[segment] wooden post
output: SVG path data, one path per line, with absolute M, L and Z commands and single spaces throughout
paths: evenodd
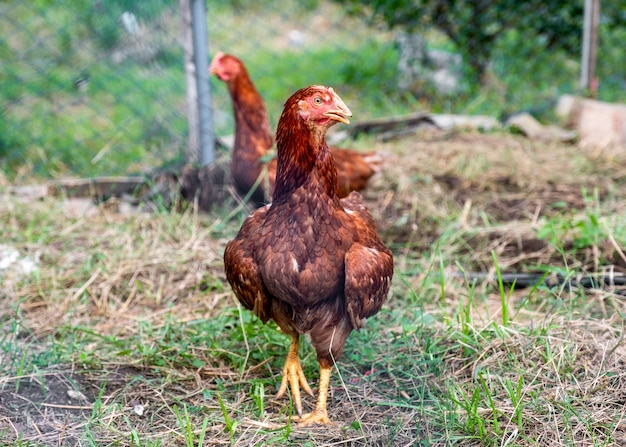
M 597 96 L 598 84 L 598 80 L 596 74 L 596 66 L 600 9 L 600 0 L 585 0 L 582 49 L 581 66 L 581 74 L 580 87 L 592 97 Z

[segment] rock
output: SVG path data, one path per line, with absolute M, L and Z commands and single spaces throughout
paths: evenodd
M 429 48 L 425 39 L 422 35 L 402 32 L 395 36 L 399 54 L 398 67 L 399 74 L 398 87 L 402 90 L 406 90 L 416 93 L 421 91 L 424 83 L 429 84 L 441 94 L 450 95 L 457 93 L 461 90 L 462 70 L 462 57 L 458 54 Z
M 27 256 L 22 256 L 16 248 L 9 245 L 0 244 L 0 278 L 4 277 L 6 274 L 11 273 L 19 277 L 27 275 L 38 269 L 38 256 L 34 258 Z
M 559 97 L 556 107 L 555 112 L 557 116 L 563 125 L 567 126 L 571 126 L 572 123 L 570 121 L 577 99 L 574 95 L 570 95 L 566 94 Z
M 306 41 L 306 36 L 301 31 L 294 29 L 293 29 L 288 32 L 288 40 L 289 46 L 297 48 L 303 47 L 305 45 Z
M 597 152 L 605 149 L 618 150 L 626 150 L 626 104 L 615 104 L 589 99 L 565 95 L 559 99 L 556 110 L 558 115 L 566 125 L 571 127 L 577 131 L 579 136 L 579 145 L 583 148 L 590 149 Z

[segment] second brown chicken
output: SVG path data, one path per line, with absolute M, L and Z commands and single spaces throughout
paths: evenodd
M 273 142 L 266 107 L 262 97 L 254 85 L 243 62 L 234 55 L 218 52 L 213 59 L 209 69 L 210 75 L 215 75 L 227 85 L 232 100 L 235 122 L 235 137 L 231 165 L 231 178 L 238 193 L 243 196 L 249 194 L 252 201 L 259 205 L 270 202 L 275 187 L 277 158 L 266 159 L 271 157 Z M 385 157 L 373 151 L 367 152 L 330 147 L 337 171 L 337 192 L 340 197 L 345 197 L 352 191 L 359 191 L 366 187 L 370 178 L 381 168 Z

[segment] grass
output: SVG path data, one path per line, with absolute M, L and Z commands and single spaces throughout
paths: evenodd
M 510 445 L 619 445 L 623 440 L 623 328 L 624 300 L 620 286 L 595 289 L 569 288 L 563 285 L 509 286 L 502 275 L 512 271 L 562 272 L 571 276 L 595 274 L 612 265 L 621 272 L 619 249 L 624 244 L 623 199 L 619 158 L 596 158 L 566 146 L 531 143 L 516 135 L 424 133 L 417 139 L 381 144 L 367 138 L 355 144 L 387 150 L 405 163 L 392 162 L 364 195 L 385 239 L 395 252 L 396 272 L 389 301 L 364 329 L 351 335 L 333 376 L 329 412 L 338 425 L 328 430 L 301 429 L 289 421 L 293 412 L 289 399 L 273 399 L 289 340 L 271 324 L 263 325 L 235 303 L 220 264 L 222 249 L 238 228 L 246 211 L 233 215 L 234 202 L 209 214 L 198 214 L 192 207 L 180 212 L 121 214 L 114 203 L 92 204 L 77 213 L 76 199 L 52 197 L 26 205 L 9 192 L 10 182 L 2 181 L 0 240 L 36 262 L 36 271 L 24 275 L 11 268 L 1 270 L 0 395 L 0 445 L 46 446 L 67 443 L 132 446 L 209 445 Z M 304 372 L 315 383 L 318 371 L 312 349 L 306 342 L 301 350 Z M 554 166 L 559 166 L 558 194 L 551 192 Z M 492 273 L 493 281 L 479 279 L 474 272 Z

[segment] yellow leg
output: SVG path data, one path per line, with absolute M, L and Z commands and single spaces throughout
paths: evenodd
M 299 336 L 293 336 L 289 350 L 282 373 L 282 381 L 276 396 L 278 399 L 286 393 L 288 383 L 291 389 L 292 396 L 298 415 L 302 416 L 302 407 L 300 387 L 307 393 L 313 397 L 313 393 L 304 375 L 298 355 L 299 345 Z
M 312 412 L 294 420 L 299 423 L 299 426 L 305 426 L 315 424 L 330 425 L 332 424 L 327 413 L 327 399 L 332 367 L 324 367 L 320 366 L 320 376 L 318 400 L 315 408 Z

